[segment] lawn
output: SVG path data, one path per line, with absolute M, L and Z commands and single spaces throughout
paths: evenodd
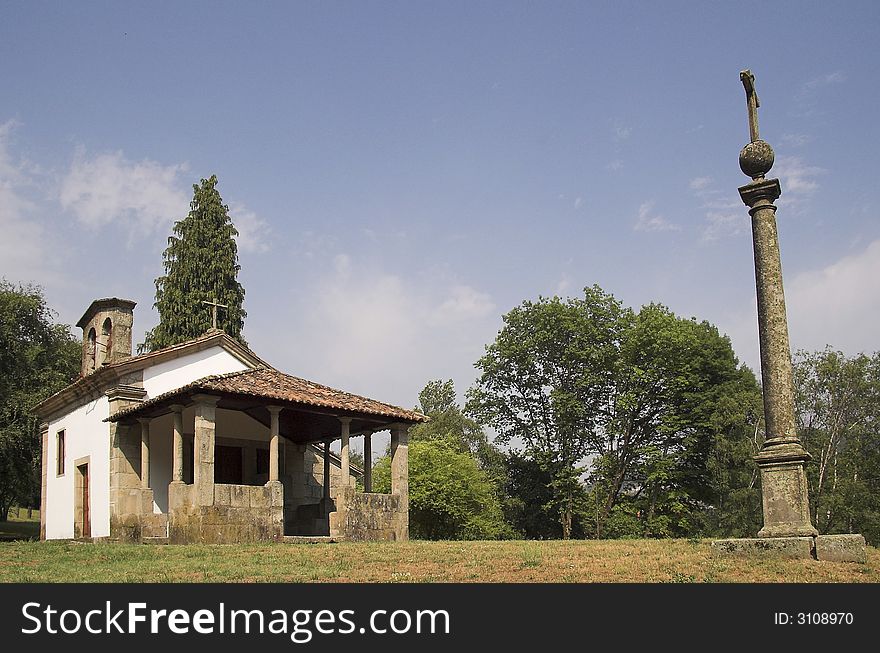
M 39 510 L 33 510 L 30 518 L 27 517 L 27 509 L 14 508 L 9 512 L 7 521 L 0 523 L 0 542 L 15 540 L 34 540 L 39 538 Z
M 515 541 L 368 543 L 227 545 L 134 545 L 63 542 L 0 542 L 0 582 L 564 582 L 571 583 L 598 582 L 880 582 L 880 551 L 869 546 L 867 565 L 772 558 L 713 558 L 708 541 L 682 540 L 623 540 L 619 541 Z

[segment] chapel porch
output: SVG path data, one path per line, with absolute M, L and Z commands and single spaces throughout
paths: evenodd
M 408 538 L 408 510 L 407 431 L 412 424 L 426 419 L 420 414 L 322 386 L 265 367 L 227 375 L 207 377 L 175 391 L 144 401 L 130 400 L 111 411 L 111 538 L 135 540 L 166 537 L 171 543 L 281 541 L 287 536 L 326 537 L 363 540 Z M 391 430 L 392 488 L 391 494 L 372 493 L 372 434 L 384 430 Z M 350 445 L 355 437 L 364 437 L 364 471 L 351 466 Z M 356 486 L 356 478 L 362 474 L 362 490 Z M 338 455 L 330 446 L 338 440 Z

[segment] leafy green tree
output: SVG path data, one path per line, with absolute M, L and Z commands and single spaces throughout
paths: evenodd
M 467 411 L 497 430 L 496 440 L 502 444 L 521 442 L 526 455 L 548 474 L 553 507 L 559 518 L 563 539 L 571 536 L 576 494 L 580 491 L 580 476 L 611 391 L 610 381 L 616 364 L 621 332 L 632 318 L 616 299 L 595 287 L 585 289 L 583 299 L 540 298 L 535 302 L 526 301 L 503 316 L 504 326 L 476 364 L 482 374 L 468 393 Z
M 71 336 L 69 326 L 53 323 L 53 312 L 47 306 L 41 289 L 35 286 L 15 285 L 5 280 L 0 280 L 0 521 L 5 521 L 10 506 L 15 502 L 29 506 L 39 505 L 41 445 L 36 417 L 29 411 L 37 404 L 72 381 L 80 367 L 80 344 Z
M 661 305 L 651 304 L 643 307 L 621 337 L 620 357 L 615 369 L 608 417 L 594 439 L 602 473 L 598 487 L 605 489 L 605 501 L 598 518 L 599 536 L 603 525 L 621 501 L 626 504 L 618 510 L 620 517 L 635 513 L 647 536 L 685 535 L 693 531 L 700 508 L 713 499 L 708 462 L 721 417 L 718 411 L 719 401 L 745 384 L 752 392 L 752 404 L 757 398 L 757 385 L 749 381 L 750 371 L 740 368 L 728 338 L 720 336 L 716 328 L 707 322 L 680 318 Z
M 202 303 L 208 301 L 228 306 L 218 309 L 217 327 L 244 343 L 241 334 L 246 313 L 243 309 L 244 289 L 236 279 L 240 269 L 235 238 L 238 234 L 216 187 L 216 175 L 193 186 L 194 195 L 188 216 L 175 223 L 164 254 L 164 275 L 156 279 L 156 300 L 154 305 L 159 313 L 160 323 L 145 336 L 145 342 L 138 347 L 139 351 L 153 351 L 203 335 L 212 325 L 211 307 Z
M 728 340 L 709 323 L 679 318 L 663 305 L 648 304 L 635 313 L 596 286 L 585 289 L 583 298 L 547 299 L 524 303 L 504 316 L 504 327 L 476 365 L 483 373 L 469 393 L 468 411 L 497 430 L 499 442 L 522 442 L 522 453 L 547 474 L 547 486 L 560 519 L 562 538 L 571 536 L 575 520 L 594 536 L 664 536 L 689 534 L 700 528 L 705 508 L 717 498 L 708 464 L 719 432 L 736 425 L 742 430 L 739 413 L 725 416 L 717 410 L 721 398 L 740 391 L 753 404 L 758 390 L 751 371 L 740 367 Z M 584 474 L 589 482 L 589 497 L 585 497 Z
M 429 417 L 430 421 L 414 426 L 410 431 L 411 440 L 430 440 L 441 439 L 449 441 L 461 452 L 467 452 L 475 457 L 481 469 L 485 470 L 496 482 L 500 482 L 504 475 L 504 456 L 489 440 L 482 426 L 475 420 L 464 413 L 458 403 L 453 381 L 432 380 L 428 382 L 419 394 L 419 404 L 416 408 Z
M 436 438 L 432 439 L 414 439 L 409 446 L 409 507 L 410 529 L 413 537 L 424 539 L 498 539 L 512 537 L 514 533 L 505 522 L 494 484 L 485 471 L 481 470 L 470 453 L 461 451 L 453 439 Z M 378 492 L 391 492 L 390 458 L 386 456 L 377 461 L 373 475 L 374 490 Z
M 820 533 L 862 532 L 872 544 L 880 541 L 880 426 L 880 354 L 849 356 L 827 347 L 819 353 L 798 352 L 794 364 L 795 397 L 798 421 L 798 432 L 805 447 L 814 456 L 807 469 L 812 516 Z

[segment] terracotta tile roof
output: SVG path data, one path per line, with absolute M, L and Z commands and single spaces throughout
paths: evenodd
M 251 396 L 265 399 L 334 409 L 351 413 L 364 413 L 412 423 L 427 421 L 427 417 L 420 413 L 335 389 L 311 381 L 288 375 L 268 366 L 254 369 L 204 377 L 174 390 L 141 403 L 123 409 L 110 416 L 107 421 L 116 421 L 179 395 L 197 392 Z

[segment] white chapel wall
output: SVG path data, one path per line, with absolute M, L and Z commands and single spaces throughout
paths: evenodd
M 145 369 L 143 373 L 143 383 L 149 399 L 180 387 L 205 376 L 241 371 L 250 368 L 246 364 L 237 359 L 221 347 L 215 346 L 202 351 L 180 357 Z
M 46 539 L 65 539 L 74 537 L 74 494 L 75 474 L 74 461 L 89 456 L 89 486 L 91 533 L 92 537 L 104 537 L 110 535 L 109 502 L 109 424 L 103 421 L 108 416 L 109 404 L 106 395 L 94 400 L 49 423 L 47 455 L 48 459 L 47 470 Z M 57 476 L 57 434 L 62 428 L 65 432 L 65 463 L 63 476 Z

